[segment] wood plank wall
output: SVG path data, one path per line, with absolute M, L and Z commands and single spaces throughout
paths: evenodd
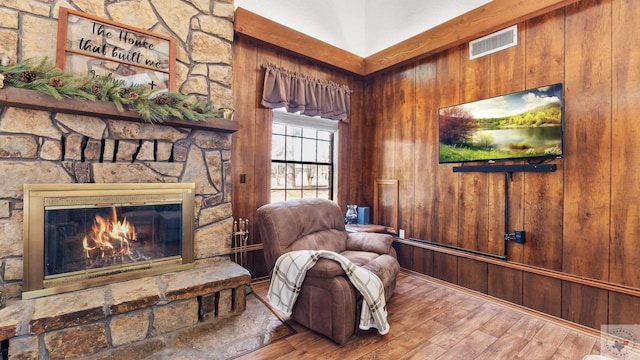
M 468 45 L 456 46 L 432 56 L 362 78 L 274 48 L 251 39 L 236 37 L 233 48 L 235 118 L 241 127 L 234 137 L 232 163 L 234 217 L 251 218 L 257 207 L 268 202 L 270 119 L 269 111 L 259 106 L 263 75 L 260 64 L 270 62 L 320 78 L 348 84 L 353 90 L 351 123 L 340 126 L 338 203 L 343 207 L 349 202 L 369 207 L 373 204 L 373 179 L 400 179 L 399 226 L 411 237 L 498 254 L 503 252 L 504 174 L 453 173 L 451 165 L 438 165 L 437 108 L 559 82 L 565 84 L 565 159 L 555 161 L 559 170 L 551 173 L 514 173 L 508 188 L 508 231 L 526 230 L 526 244 L 508 243 L 508 262 L 409 242 L 397 243 L 401 266 L 599 330 L 602 324 L 640 324 L 640 246 L 636 246 L 640 228 L 640 188 L 637 180 L 640 170 L 639 132 L 636 119 L 640 108 L 640 32 L 631 31 L 640 27 L 640 2 L 620 0 L 585 0 L 517 24 L 520 45 L 476 60 L 468 60 Z M 254 276 L 267 275 L 255 226 L 249 241 L 256 249 L 249 254 L 250 270 Z M 246 174 L 246 184 L 239 183 L 240 174 Z
M 368 136 L 377 140 L 373 156 L 373 177 L 399 178 L 400 182 L 400 225 L 410 237 L 497 254 L 502 252 L 504 227 L 504 173 L 452 173 L 452 165 L 437 165 L 437 108 L 559 82 L 565 84 L 565 159 L 555 161 L 559 170 L 552 173 L 515 173 L 509 183 L 509 231 L 526 230 L 526 244 L 508 243 L 509 261 L 502 263 L 407 243 L 398 244 L 402 267 L 423 273 L 581 324 L 598 329 L 604 324 L 640 324 L 640 247 L 636 245 L 640 227 L 640 190 L 636 177 L 640 169 L 639 130 L 633 125 L 640 110 L 640 35 L 628 30 L 640 27 L 640 2 L 586 0 L 518 24 L 520 45 L 476 60 L 468 60 L 468 45 L 458 46 L 430 57 L 367 79 L 367 114 L 376 118 L 376 126 Z
M 235 36 L 233 47 L 234 118 L 240 127 L 233 137 L 232 158 L 232 204 L 234 218 L 249 219 L 251 226 L 249 239 L 250 249 L 248 256 L 249 269 L 253 277 L 267 276 L 259 235 L 253 219 L 256 209 L 270 201 L 271 153 L 271 127 L 272 123 L 271 110 L 260 106 L 264 77 L 261 65 L 269 63 L 319 79 L 332 81 L 338 84 L 349 86 L 353 91 L 351 102 L 352 108 L 348 123 L 341 123 L 337 134 L 339 147 L 335 171 L 339 172 L 335 199 L 346 212 L 346 204 L 359 203 L 365 192 L 372 191 L 373 186 L 362 187 L 362 165 L 365 152 L 371 150 L 365 135 L 366 129 L 373 126 L 372 119 L 367 120 L 363 115 L 364 96 L 362 79 L 344 71 L 337 70 L 283 51 L 278 50 L 271 46 L 249 38 Z M 246 174 L 246 183 L 240 183 L 240 174 Z

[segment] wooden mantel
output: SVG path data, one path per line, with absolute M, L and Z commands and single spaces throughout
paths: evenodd
M 96 117 L 145 123 L 137 112 L 129 110 L 119 111 L 113 103 L 87 100 L 65 99 L 58 100 L 49 95 L 33 90 L 28 90 L 8 87 L 0 90 L 0 106 L 7 107 L 13 107 L 45 111 Z M 210 118 L 205 121 L 196 121 L 182 120 L 174 117 L 170 117 L 161 123 L 155 123 L 155 124 L 204 130 L 227 133 L 232 133 L 238 131 L 238 125 L 236 121 L 218 118 Z

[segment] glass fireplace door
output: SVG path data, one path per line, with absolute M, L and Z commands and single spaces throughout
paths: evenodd
M 192 268 L 194 264 L 194 246 L 193 227 L 194 223 L 195 183 L 174 183 L 98 184 L 25 184 L 24 230 L 25 246 L 24 258 L 23 299 L 58 293 Z
M 149 261 L 177 256 L 181 256 L 182 211 L 180 202 L 171 204 L 149 204 L 133 206 L 123 205 L 114 205 L 106 207 L 95 206 L 80 208 L 45 208 L 44 250 L 45 258 L 45 281 L 62 276 L 69 276 L 77 272 L 85 273 L 93 270 L 97 274 L 99 269 L 111 268 L 110 272 L 115 271 L 126 271 L 127 268 L 138 267 Z

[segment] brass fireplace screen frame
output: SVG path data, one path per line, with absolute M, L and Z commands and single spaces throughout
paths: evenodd
M 194 266 L 194 243 L 193 238 L 195 191 L 195 183 L 111 183 L 99 184 L 92 183 L 88 184 L 24 184 L 24 230 L 23 289 L 22 298 L 26 299 L 82 289 L 105 284 L 189 269 Z M 145 261 L 126 265 L 116 268 L 93 269 L 72 274 L 59 280 L 54 278 L 45 280 L 44 271 L 44 234 L 45 224 L 44 211 L 46 206 L 136 205 L 155 204 L 160 203 L 182 203 L 182 244 L 181 255 L 161 259 Z

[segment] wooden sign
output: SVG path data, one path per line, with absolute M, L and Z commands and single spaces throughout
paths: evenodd
M 377 179 L 374 183 L 374 224 L 384 225 L 398 231 L 399 191 L 399 180 L 395 179 L 389 180 Z
M 176 64 L 175 55 L 175 40 L 169 37 L 97 17 L 73 10 L 61 7 L 59 12 L 58 33 L 58 43 L 56 57 L 56 65 L 60 68 L 82 75 L 105 76 L 124 81 L 128 84 L 144 84 L 153 90 L 164 90 L 175 91 L 175 68 Z

